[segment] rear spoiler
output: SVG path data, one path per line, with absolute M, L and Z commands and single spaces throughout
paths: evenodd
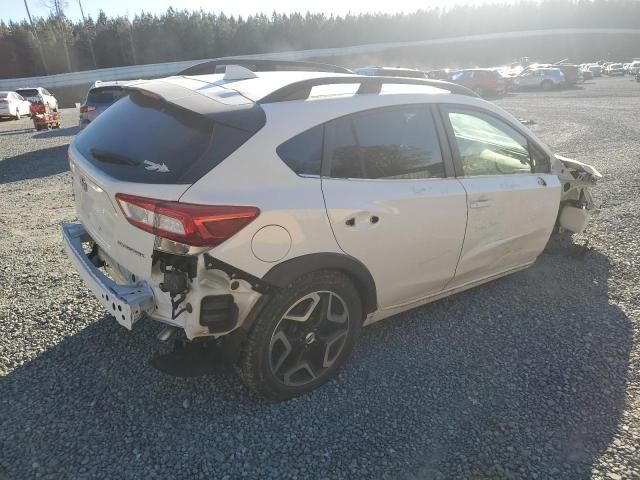
M 266 117 L 261 106 L 245 97 L 246 102 L 230 104 L 222 103 L 211 97 L 194 90 L 159 79 L 136 82 L 123 87 L 125 91 L 136 91 L 149 96 L 155 97 L 176 107 L 188 110 L 216 122 L 254 134 L 263 127 L 266 122 Z
M 346 68 L 334 65 L 314 62 L 295 61 L 267 59 L 253 59 L 241 57 L 223 58 L 215 59 L 194 65 L 176 74 L 176 75 L 187 76 L 224 73 L 224 70 L 219 68 L 231 65 L 235 65 L 243 67 L 254 72 L 287 71 L 300 71 L 342 73 L 348 74 L 353 72 Z

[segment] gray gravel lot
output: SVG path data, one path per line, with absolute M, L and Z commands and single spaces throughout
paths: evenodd
M 63 130 L 35 133 L 29 119 L 0 122 L 0 376 L 0 476 L 8 479 L 59 478 L 328 478 L 455 479 L 461 478 L 616 479 L 640 478 L 640 123 L 640 84 L 624 79 L 601 78 L 570 91 L 512 94 L 496 102 L 517 116 L 535 120 L 534 130 L 559 153 L 594 164 L 605 176 L 595 193 L 601 208 L 578 243 L 588 240 L 593 249 L 582 259 L 572 258 L 562 249 L 549 250 L 528 270 L 393 318 L 365 330 L 350 362 L 334 382 L 304 397 L 281 404 L 264 404 L 252 397 L 229 368 L 221 367 L 211 376 L 188 379 L 172 378 L 152 369 L 146 361 L 160 346 L 155 338 L 160 326 L 147 320 L 128 333 L 100 308 L 71 268 L 63 254 L 58 225 L 75 219 L 65 147 L 76 132 L 77 111 L 63 110 Z

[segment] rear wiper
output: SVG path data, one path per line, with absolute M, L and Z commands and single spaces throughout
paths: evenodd
M 91 149 L 90 152 L 95 159 L 99 161 L 107 163 L 111 163 L 134 166 L 137 166 L 141 163 L 119 154 L 118 154 L 97 149 Z

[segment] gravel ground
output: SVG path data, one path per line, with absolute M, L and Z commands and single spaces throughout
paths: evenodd
M 95 302 L 65 259 L 58 231 L 59 223 L 75 219 L 65 150 L 77 128 L 35 133 L 28 119 L 0 122 L 0 375 L 0 476 L 8 479 L 59 478 L 328 478 L 450 479 L 467 478 L 640 479 L 640 214 L 640 86 L 629 79 L 602 78 L 570 91 L 511 95 L 496 101 L 517 116 L 535 120 L 538 135 L 560 153 L 594 164 L 605 176 L 595 193 L 602 207 L 578 242 L 588 240 L 593 249 L 580 260 L 557 249 L 546 252 L 531 269 L 393 318 L 365 330 L 350 362 L 335 381 L 304 397 L 281 404 L 264 404 L 252 397 L 229 368 L 221 367 L 208 377 L 187 379 L 168 377 L 148 366 L 149 356 L 160 347 L 155 338 L 159 325 L 143 321 L 129 334 Z M 76 125 L 77 114 L 73 109 L 62 111 L 65 125 Z

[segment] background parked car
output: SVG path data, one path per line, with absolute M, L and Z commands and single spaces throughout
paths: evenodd
M 481 96 L 505 94 L 506 88 L 506 82 L 499 72 L 489 69 L 468 69 L 466 70 L 460 70 L 455 72 L 450 75 L 449 80 L 462 85 L 474 91 Z
M 400 67 L 392 67 L 370 66 L 367 67 L 364 67 L 353 69 L 353 73 L 361 75 L 374 76 L 398 77 L 415 78 L 428 78 L 425 72 L 420 70 Z
M 594 77 L 601 77 L 602 75 L 602 68 L 600 65 L 596 64 L 588 64 L 586 68 L 592 73 Z
M 586 68 L 581 68 L 581 73 L 583 81 L 585 81 L 593 79 L 594 75 L 590 69 Z
M 121 97 L 123 93 L 123 87 L 130 82 L 123 81 L 103 82 L 98 81 L 94 85 L 88 92 L 85 100 L 80 109 L 79 125 L 81 129 L 85 128 L 91 122 L 107 108 Z
M 22 96 L 14 92 L 8 91 L 0 92 L 0 117 L 12 117 L 18 120 L 23 115 L 30 115 L 30 102 L 26 101 Z
M 573 85 L 584 81 L 584 77 L 581 70 L 579 65 L 572 64 L 566 63 L 562 63 L 560 64 L 554 65 L 564 74 L 566 83 L 569 85 Z
M 49 108 L 55 111 L 58 111 L 58 102 L 54 95 L 44 88 L 40 87 L 34 88 L 26 88 L 16 89 L 15 92 L 22 96 L 26 100 L 32 103 L 41 103 L 49 106 Z
M 449 70 L 439 69 L 441 70 L 432 70 L 427 72 L 427 76 L 429 79 L 442 80 L 448 80 L 450 74 Z
M 606 74 L 609 76 L 624 76 L 625 72 L 624 71 L 623 65 L 620 63 L 610 63 L 606 68 Z
M 635 61 L 629 64 L 629 66 L 628 73 L 632 75 L 638 75 L 636 74 L 640 73 L 640 61 Z
M 518 89 L 535 88 L 540 88 L 543 90 L 549 90 L 553 88 L 558 88 L 564 86 L 566 82 L 565 76 L 559 68 L 535 68 L 533 69 L 526 69 L 514 79 L 514 87 Z

